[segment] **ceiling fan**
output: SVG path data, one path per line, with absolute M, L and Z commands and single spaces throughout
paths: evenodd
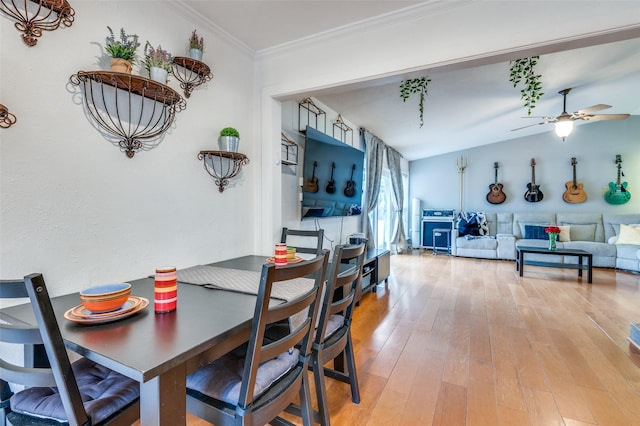
M 593 114 L 594 112 L 604 110 L 612 106 L 604 104 L 599 104 L 568 114 L 566 111 L 566 101 L 567 95 L 572 89 L 568 88 L 557 92 L 563 96 L 563 112 L 558 117 L 549 117 L 545 116 L 539 117 L 523 117 L 526 118 L 539 118 L 544 120 L 538 123 L 517 128 L 511 130 L 514 131 L 537 125 L 550 124 L 555 124 L 555 128 L 556 134 L 564 140 L 571 133 L 573 126 L 573 122 L 577 120 L 593 121 L 604 120 L 620 120 L 628 118 L 630 114 Z

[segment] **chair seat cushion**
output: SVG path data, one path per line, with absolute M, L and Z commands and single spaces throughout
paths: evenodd
M 197 391 L 208 396 L 234 405 L 238 404 L 245 358 L 236 356 L 234 353 L 230 353 L 197 370 L 187 377 L 187 388 Z M 261 364 L 258 369 L 254 393 L 254 399 L 263 393 L 282 376 L 295 367 L 299 359 L 299 352 L 296 348 L 281 354 L 277 357 Z
M 324 334 L 325 339 L 330 336 L 334 333 L 344 325 L 344 316 L 335 314 L 330 316 L 327 322 L 327 326 L 325 332 L 325 336 Z
M 84 405 L 92 424 L 98 423 L 106 419 L 116 412 L 126 407 L 139 397 L 139 384 L 135 381 L 85 358 L 76 361 L 72 366 Z M 10 402 L 12 411 L 21 414 L 40 418 L 53 419 L 60 422 L 68 421 L 57 387 L 35 387 L 25 389 L 12 396 Z

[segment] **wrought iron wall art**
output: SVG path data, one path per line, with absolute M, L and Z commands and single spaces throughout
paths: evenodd
M 183 90 L 186 97 L 189 98 L 193 89 L 205 83 L 213 78 L 213 75 L 207 65 L 200 61 L 185 57 L 174 57 L 172 66 L 173 74 L 178 81 L 180 81 L 180 86 Z
M 238 175 L 243 165 L 247 165 L 250 162 L 246 155 L 238 152 L 220 151 L 200 151 L 198 155 L 198 159 L 203 161 L 204 167 L 207 172 L 214 180 L 221 194 L 228 184 L 230 179 Z
M 353 129 L 344 123 L 343 119 L 339 113 L 336 119 L 333 124 L 333 129 L 332 136 L 337 139 L 347 144 L 347 134 L 351 133 L 351 145 L 353 145 Z M 336 137 L 336 130 L 338 131 L 340 137 Z
M 282 154 L 281 163 L 286 165 L 290 165 L 294 166 L 298 164 L 297 160 L 298 154 L 298 146 L 296 142 L 283 132 L 281 132 L 281 140 Z
M 95 127 L 111 142 L 116 145 L 131 159 L 139 150 L 149 150 L 161 143 L 161 137 L 170 127 L 175 119 L 175 115 L 186 108 L 186 101 L 175 91 L 167 86 L 149 79 L 129 74 L 106 71 L 91 71 L 76 73 L 70 77 L 70 82 L 80 87 L 83 93 L 83 105 Z
M 62 26 L 66 27 L 70 27 L 74 20 L 75 11 L 66 0 L 0 0 L 0 11 L 12 19 L 16 21 L 14 25 L 18 31 L 22 32 L 22 38 L 25 44 L 31 47 L 36 45 L 43 30 L 52 31 Z
M 10 113 L 7 107 L 1 104 L 0 105 L 0 128 L 8 128 L 15 124 L 17 120 L 16 116 L 14 114 Z
M 311 98 L 305 98 L 299 102 L 299 124 L 298 131 L 304 131 L 307 125 L 326 134 L 326 113 L 314 103 Z M 324 119 L 323 130 L 320 130 L 318 120 L 320 115 Z

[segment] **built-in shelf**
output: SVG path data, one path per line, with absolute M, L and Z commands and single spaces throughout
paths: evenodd
M 199 152 L 198 157 L 203 162 L 205 170 L 214 180 L 221 194 L 228 184 L 230 180 L 238 174 L 243 166 L 249 163 L 248 157 L 244 154 L 236 152 L 224 151 L 215 151 L 205 150 Z
M 180 82 L 180 86 L 183 90 L 186 97 L 189 98 L 193 89 L 205 83 L 213 78 L 213 75 L 208 65 L 198 60 L 186 57 L 173 57 L 173 76 Z
M 94 123 L 108 140 L 118 146 L 131 159 L 139 150 L 150 150 L 158 144 L 162 135 L 170 128 L 174 121 L 176 113 L 186 108 L 186 102 L 177 92 L 168 86 L 150 79 L 130 74 L 108 71 L 81 71 L 70 77 L 70 82 L 82 88 L 85 109 Z

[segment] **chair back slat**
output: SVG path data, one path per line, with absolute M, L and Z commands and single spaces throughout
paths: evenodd
M 76 380 L 58 325 L 42 274 L 32 274 L 25 277 L 25 284 L 41 334 L 61 399 L 70 424 L 84 425 L 89 421 L 82 400 Z
M 323 250 L 324 231 L 323 229 L 315 230 L 295 230 L 284 227 L 282 230 L 281 239 L 280 243 L 285 243 L 290 247 L 295 247 L 297 253 L 309 254 L 317 256 L 321 255 Z
M 325 279 L 328 260 L 328 251 L 324 251 L 321 255 L 310 260 L 277 268 L 272 264 L 265 264 L 262 269 L 260 287 L 258 293 L 251 334 L 248 345 L 238 405 L 245 409 L 253 404 L 253 390 L 255 385 L 258 368 L 260 363 L 273 358 L 295 346 L 300 347 L 300 358 L 298 365 L 303 368 L 298 371 L 300 375 L 304 374 L 308 361 L 307 357 L 310 352 L 313 326 L 316 320 L 320 302 L 320 291 Z M 308 292 L 299 296 L 295 299 L 281 304 L 274 303 L 270 305 L 272 289 L 285 281 L 300 278 L 308 278 L 313 280 L 313 286 Z M 284 335 L 264 343 L 264 337 L 266 328 L 299 312 L 304 312 L 304 317 L 297 326 Z M 281 410 L 287 406 L 290 401 L 283 400 Z M 302 380 L 301 376 L 296 380 Z

